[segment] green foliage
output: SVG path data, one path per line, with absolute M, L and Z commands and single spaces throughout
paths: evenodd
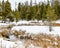
M 5 3 L 4 0 L 2 2 L 2 18 L 5 23 L 6 21 L 6 20 L 8 16 L 8 15 L 12 10 L 11 9 L 11 5 L 9 1 L 7 0 Z
M 20 13 L 21 9 L 21 3 L 19 3 L 18 6 L 18 10 Z
M 60 15 L 60 5 L 58 1 L 55 1 L 54 4 L 52 2 L 53 6 L 51 6 L 49 2 L 49 0 L 47 4 L 43 3 L 45 2 L 41 3 L 39 1 L 39 4 L 36 4 L 36 0 L 34 4 L 36 5 L 34 5 L 32 4 L 32 0 L 30 1 L 30 5 L 29 5 L 27 0 L 25 3 L 26 4 L 20 3 L 18 3 L 18 6 L 14 12 L 11 8 L 11 2 L 10 4 L 9 0 L 7 0 L 5 3 L 4 0 L 2 2 L 2 6 L 1 4 L 2 7 L 2 11 L 0 11 L 0 17 L 1 15 L 3 20 L 4 20 L 8 18 L 9 19 L 11 20 L 9 21 L 13 21 L 15 18 L 16 22 L 20 20 L 20 19 L 23 20 L 36 20 L 34 19 L 40 20 L 44 20 L 42 21 L 46 20 L 50 20 L 50 21 L 58 19 Z
M 11 5 L 8 0 L 7 0 L 5 4 L 5 16 L 7 16 L 11 11 Z
M 60 16 L 60 2 L 57 0 L 54 2 L 54 6 L 53 6 L 56 14 L 59 16 Z
M 0 15 L 0 20 L 2 20 L 2 17 Z
M 48 21 L 52 21 L 57 19 L 58 16 L 56 15 L 54 10 L 49 6 L 51 5 L 49 5 L 46 12 L 46 17 Z
M 16 10 L 14 13 L 14 17 L 16 20 L 16 22 L 20 20 L 20 15 L 19 11 Z
M 7 17 L 10 21 L 14 21 L 14 16 L 13 12 L 9 12 L 9 15 L 8 13 Z
M 0 2 L 0 16 L 2 16 L 2 10 L 1 6 L 2 6 Z

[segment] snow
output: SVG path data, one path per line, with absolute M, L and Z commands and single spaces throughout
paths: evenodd
M 11 22 L 1 23 L 0 21 L 0 26 L 7 26 L 12 24 L 16 25 L 23 24 L 29 24 L 33 22 L 37 22 L 43 25 L 45 23 L 47 23 L 47 21 L 42 22 L 42 20 L 36 21 L 38 20 L 32 20 L 28 21 L 24 20 L 19 20 L 18 22 L 14 21 L 15 22 Z M 60 23 L 60 19 L 56 21 L 51 21 L 55 23 Z
M 8 26 L 10 24 L 4 23 L 0 23 L 0 26 Z
M 21 30 L 25 30 L 27 32 L 25 33 L 30 33 L 31 35 L 31 33 L 35 34 L 44 33 L 49 34 L 60 35 L 60 31 L 59 33 L 60 29 L 60 27 L 52 27 L 52 31 L 50 33 L 49 28 L 49 26 L 16 26 L 11 29 L 13 30 L 17 30 L 17 31 Z
M 15 46 L 16 46 L 14 42 L 10 42 L 10 41 L 3 40 L 3 38 L 0 38 L 0 43 L 1 47 L 3 47 L 6 48 L 4 47 L 9 48 Z M 2 46 L 2 45 L 3 45 L 4 46 Z
M 17 21 L 17 25 L 20 24 L 29 24 L 29 22 L 25 20 L 22 21 L 21 19 L 18 23 Z
M 16 36 L 12 35 L 9 36 L 10 40 L 16 40 Z
M 10 22 L 10 26 L 12 24 L 16 25 L 16 22 Z
M 49 30 L 49 26 L 38 26 L 34 25 L 36 26 L 15 26 L 10 30 L 14 31 L 13 30 L 21 31 L 19 30 L 26 31 L 26 33 L 35 34 L 44 33 L 48 34 L 59 35 L 60 37 L 60 27 L 56 26 L 57 27 L 53 26 L 52 29 L 51 33 Z M 18 48 L 25 48 L 24 43 L 24 42 L 19 40 L 19 41 L 12 42 L 12 40 L 15 40 L 17 38 L 13 35 L 8 36 L 10 37 L 10 41 L 5 40 L 2 38 L 0 38 L 0 46 L 2 42 L 3 48 L 5 48 L 3 47 L 10 48 L 10 47 L 13 48 L 13 46 L 17 47 Z M 20 21 L 16 23 L 17 22 L 10 22 L 11 25 L 12 24 L 16 24 L 14 25 L 23 24 L 28 24 L 32 22 L 35 22 L 33 20 L 29 21 L 24 20 L 22 21 L 21 19 Z M 27 48 L 43 48 L 41 47 L 37 47 L 32 44 Z M 9 24 L 9 23 L 0 23 L 0 26 L 8 26 Z M 60 23 L 60 20 L 57 20 L 56 23 Z M 59 43 L 55 42 L 52 44 L 59 45 L 57 44 Z M 42 23 L 41 19 L 39 22 L 42 24 Z M 51 41 L 47 39 L 45 39 L 48 41 Z M 36 23 L 38 21 L 36 20 L 35 20 Z M 1 29 L 0 32 L 2 32 Z M 49 46 L 48 48 L 50 48 Z M 56 41 L 56 38 L 55 39 Z
M 26 33 L 32 33 L 37 34 L 41 32 L 44 32 L 49 29 L 42 26 L 16 26 L 11 29 L 13 30 L 18 30 L 16 31 L 22 30 L 26 30 Z M 43 29 L 43 30 L 42 31 L 42 29 Z
M 42 20 L 39 20 L 39 22 L 42 22 Z
M 28 22 L 39 22 L 36 20 L 31 20 Z
M 31 24 L 33 22 L 38 22 L 42 23 L 42 20 L 39 21 L 35 20 L 25 21 L 27 20 L 21 20 L 19 21 L 18 21 L 16 25 L 23 24 Z
M 60 19 L 56 21 L 56 23 L 60 23 Z
M 25 48 L 24 43 L 21 41 L 16 41 L 15 43 L 17 44 L 17 48 Z
M 35 34 L 44 33 L 51 34 L 60 35 L 60 31 L 59 33 L 60 29 L 60 27 L 55 26 L 57 27 L 52 27 L 53 30 L 50 32 L 49 31 L 49 26 L 38 26 L 34 25 L 36 26 L 15 26 L 11 29 L 14 30 L 19 30 L 17 31 L 22 30 L 26 30 L 26 33 L 31 33 Z M 32 20 L 28 21 L 24 20 L 20 20 L 20 21 L 16 23 L 17 22 L 10 22 L 11 25 L 12 24 L 16 24 L 14 25 L 23 24 L 28 24 L 32 22 L 38 22 L 36 21 L 38 20 Z M 0 27 L 3 26 L 8 26 L 9 24 L 9 23 L 0 23 Z M 40 24 L 44 24 L 43 23 L 42 20 L 38 21 L 39 23 L 40 21 Z M 56 23 L 60 23 L 60 20 L 57 20 Z M 1 29 L 0 31 L 1 33 Z
M 14 42 L 10 41 L 7 41 L 2 38 L 0 38 L 0 47 L 5 48 L 14 48 L 12 47 L 19 48 L 25 48 L 24 43 L 22 41 L 18 41 L 18 40 Z

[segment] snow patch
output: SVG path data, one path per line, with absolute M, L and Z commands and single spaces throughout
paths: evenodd
M 37 34 L 41 33 L 52 34 L 56 35 L 60 35 L 60 34 L 59 30 L 60 32 L 60 27 L 52 27 L 52 31 L 50 33 L 49 28 L 49 26 L 16 26 L 11 29 L 13 30 L 17 30 L 17 31 L 21 30 L 25 30 L 27 34 L 28 33 Z

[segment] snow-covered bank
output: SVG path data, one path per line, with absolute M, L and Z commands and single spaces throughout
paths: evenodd
M 5 27 L 9 25 L 8 23 L 0 23 L 0 27 L 4 26 Z
M 52 31 L 50 33 L 49 30 L 49 26 L 16 26 L 11 29 L 13 30 L 17 30 L 17 31 L 21 30 L 25 30 L 27 34 L 28 33 L 38 34 L 41 33 L 51 34 L 58 35 L 56 34 L 60 35 L 60 27 L 52 27 Z
M 36 21 L 38 20 L 32 20 L 28 21 L 24 20 L 19 20 L 18 22 L 14 21 L 12 22 L 8 22 L 4 23 L 0 22 L 0 26 L 4 26 L 13 25 L 11 24 L 16 25 L 39 25 L 39 26 L 43 25 L 47 25 L 49 23 L 46 21 L 42 22 L 42 20 Z M 60 20 L 55 20 L 57 21 L 52 21 L 52 23 L 56 23 L 60 24 Z
M 22 41 L 19 41 L 13 42 L 5 40 L 2 38 L 0 38 L 0 48 L 25 48 L 25 47 Z
M 8 41 L 4 40 L 2 39 L 4 38 L 0 38 L 0 47 L 3 48 L 8 48 L 16 46 L 17 45 L 13 42 Z

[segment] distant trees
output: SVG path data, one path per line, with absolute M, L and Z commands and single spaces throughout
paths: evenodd
M 4 0 L 2 2 L 2 18 L 5 23 L 7 18 L 8 16 L 8 15 L 12 10 L 11 9 L 11 5 L 9 1 L 10 0 L 7 0 L 5 3 L 4 1 Z
M 46 20 L 46 15 L 47 5 L 43 3 L 42 2 L 41 9 L 41 17 L 42 21 Z
M 58 17 L 56 13 L 55 15 L 55 11 L 56 10 L 52 9 L 49 5 L 46 12 L 46 17 L 48 21 L 53 21 L 57 19 Z
M 60 2 L 57 0 L 55 1 L 54 2 L 54 6 L 53 7 L 55 11 L 55 12 L 58 16 L 60 19 Z
M 11 5 L 8 0 L 7 0 L 5 4 L 5 16 L 7 16 L 11 11 Z
M 48 5 L 46 13 L 46 18 L 48 19 L 46 19 L 49 23 L 49 30 L 50 32 L 52 30 L 51 26 L 51 22 L 55 20 L 57 20 L 58 17 L 56 13 L 55 15 L 55 10 L 51 7 L 49 3 L 48 4 Z
M 6 21 L 5 20 L 5 5 L 4 0 L 2 2 L 2 22 Z
M 5 3 L 4 1 L 4 0 L 2 2 L 2 6 L 1 4 L 2 8 L 2 13 L 0 10 L 0 15 L 1 15 L 4 22 L 7 18 L 10 19 L 11 22 L 11 17 L 13 21 L 15 18 L 16 22 L 20 20 L 20 19 L 23 20 L 36 20 L 34 19 L 39 20 L 43 20 L 41 21 L 48 20 L 55 20 L 55 18 L 59 18 L 60 16 L 60 5 L 58 1 L 53 1 L 51 6 L 49 2 L 46 4 L 43 2 L 39 2 L 39 4 L 35 3 L 37 2 L 35 0 L 34 6 L 32 0 L 30 1 L 30 5 L 29 5 L 27 0 L 25 3 L 26 4 L 20 3 L 18 3 L 18 8 L 17 6 L 16 10 L 13 11 L 11 8 L 11 2 L 10 4 L 9 0 L 7 0 Z M 53 4 L 53 2 L 54 2 L 54 3 Z M 52 19 L 52 17 L 53 17 L 53 18 Z
M 5 12 L 4 17 L 5 15 L 5 19 L 7 19 L 8 15 L 12 10 L 11 9 L 11 5 L 9 1 L 7 0 L 5 4 Z
M 14 15 L 14 17 L 17 23 L 20 19 L 20 15 L 19 11 L 15 10 Z

